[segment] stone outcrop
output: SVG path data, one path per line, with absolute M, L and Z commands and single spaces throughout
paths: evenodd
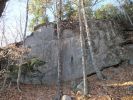
M 130 30 L 130 28 L 123 31 L 123 37 L 124 41 L 120 44 L 123 49 L 124 47 L 124 51 L 123 54 L 124 52 L 123 60 L 128 60 L 129 65 L 130 64 L 133 64 L 133 30 Z
M 54 34 L 54 29 L 52 25 L 47 25 L 49 26 L 44 26 L 34 32 L 29 36 L 26 38 L 25 43 L 26 47 L 30 48 L 32 50 L 31 51 L 28 55 L 28 57 L 37 57 L 47 62 L 44 66 L 40 66 L 36 68 L 35 69 L 35 73 L 31 73 L 35 75 L 32 80 L 33 83 L 37 83 L 48 84 L 56 82 L 57 78 L 57 63 L 58 55 L 57 57 L 58 51 L 57 37 Z M 91 32 L 91 38 L 93 46 L 93 50 L 95 54 L 94 56 L 96 60 L 96 64 L 98 67 L 100 69 L 120 63 L 122 55 L 122 48 L 118 45 L 123 41 L 120 34 L 120 30 L 118 25 L 115 23 L 111 21 L 107 21 L 103 20 L 104 21 L 100 21 L 96 20 L 98 21 L 92 21 L 88 22 Z M 74 80 L 77 78 L 83 77 L 82 76 L 81 50 L 80 41 L 78 27 L 76 27 L 76 30 L 66 29 L 63 32 L 63 40 L 62 44 L 63 48 L 63 55 L 62 59 L 63 63 L 63 79 L 66 80 Z M 89 53 L 88 55 L 88 63 L 86 72 L 89 74 L 95 73 L 95 72 L 89 61 Z M 31 81 L 29 82 L 29 77 L 25 77 L 27 78 L 22 82 L 27 83 L 31 83 Z M 33 75 L 31 75 L 29 76 L 33 76 Z
M 66 95 L 63 95 L 61 99 L 62 100 L 72 100 L 70 96 Z

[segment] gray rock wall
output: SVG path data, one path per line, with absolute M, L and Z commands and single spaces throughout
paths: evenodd
M 57 58 L 58 50 L 57 46 L 58 46 L 56 38 L 54 35 L 54 28 L 50 25 L 46 27 L 42 27 L 33 33 L 31 36 L 27 37 L 25 42 L 26 46 L 31 48 L 31 51 L 28 56 L 34 57 L 32 56 L 38 57 L 42 60 L 46 61 L 47 63 L 46 65 L 37 67 L 35 71 L 41 73 L 37 75 L 36 75 L 35 79 L 33 79 L 29 82 L 38 84 L 38 80 L 40 83 L 47 84 L 56 82 L 57 76 Z M 121 60 L 120 55 L 121 57 L 121 49 L 118 45 L 122 42 L 122 38 L 119 34 L 119 28 L 116 24 L 111 21 L 93 21 L 88 23 L 89 26 L 91 31 L 91 36 L 93 47 L 95 54 L 94 56 L 96 60 L 96 65 L 101 69 L 109 66 L 118 64 Z M 62 57 L 63 63 L 63 79 L 66 80 L 74 80 L 74 79 L 82 77 L 81 52 L 80 41 L 79 34 L 79 30 L 77 30 L 77 32 L 73 30 L 65 29 L 63 32 L 63 59 Z M 90 74 L 95 72 L 89 61 L 89 53 L 88 55 L 88 59 L 87 74 Z M 22 81 L 25 82 L 25 80 Z

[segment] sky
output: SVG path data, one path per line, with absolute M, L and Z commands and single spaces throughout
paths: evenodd
M 17 36 L 18 31 L 20 31 L 20 26 L 19 28 L 20 24 L 20 15 L 22 19 L 22 22 L 24 22 L 25 10 L 26 4 L 27 3 L 23 0 L 23 3 L 22 0 L 9 0 L 9 2 L 7 2 L 6 7 L 4 11 L 3 16 L 0 20 L 0 32 L 1 32 L 0 36 L 0 40 L 4 41 L 2 42 L 4 43 L 0 43 L 1 46 L 3 46 L 10 43 L 15 42 L 15 40 L 20 41 L 20 36 Z M 6 36 L 6 39 L 2 37 L 4 32 L 5 36 Z M 3 32 L 3 30 L 4 30 L 6 31 Z
M 18 36 L 18 32 L 19 33 L 22 31 L 23 32 L 25 24 L 26 8 L 26 0 L 9 0 L 7 3 L 5 10 L 3 14 L 3 16 L 4 17 L 0 18 L 0 41 L 1 39 L 0 43 L 0 47 L 3 46 L 5 46 L 7 44 L 13 43 L 17 41 L 20 41 L 22 36 L 19 34 Z M 117 5 L 117 4 L 115 0 L 103 0 L 103 2 L 99 3 L 101 4 L 96 5 L 96 9 L 97 8 L 101 5 L 108 3 L 114 3 L 112 4 Z M 53 19 L 52 12 L 48 11 L 47 12 L 49 16 L 50 14 L 50 20 L 52 21 Z M 31 33 L 28 29 L 27 34 L 28 36 Z M 29 16 L 29 21 L 31 18 L 31 16 Z M 20 22 L 21 19 L 21 24 Z M 2 34 L 4 33 L 4 35 Z M 4 37 L 2 36 L 6 36 Z M 6 37 L 6 39 L 4 38 Z M 21 26 L 23 27 L 20 27 Z M 4 42 L 1 42 L 2 41 Z
M 0 37 L 0 47 L 3 46 L 5 46 L 7 44 L 13 43 L 17 41 L 21 41 L 22 39 L 21 40 L 22 36 L 19 34 L 18 36 L 18 33 L 22 32 L 20 31 L 21 29 L 23 33 L 25 24 L 26 8 L 26 1 L 28 0 L 9 0 L 6 5 L 6 7 L 3 14 L 3 17 L 0 18 L 0 34 L 1 32 Z M 53 16 L 51 11 L 49 10 L 47 11 L 50 16 L 50 21 L 53 21 Z M 28 35 L 32 34 L 31 33 L 28 29 L 27 34 Z M 31 20 L 32 16 L 29 15 L 29 21 Z M 3 38 L 3 33 L 5 34 L 6 38 L 7 39 Z M 21 24 L 20 26 L 20 19 L 22 23 Z M 4 33 L 3 30 L 3 29 L 5 29 Z M 22 26 L 22 28 L 19 27 Z

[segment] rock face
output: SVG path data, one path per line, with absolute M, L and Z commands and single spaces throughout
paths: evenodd
M 70 96 L 64 95 L 63 96 L 61 100 L 72 100 Z
M 48 25 L 50 26 L 44 26 L 32 33 L 32 35 L 26 38 L 25 43 L 27 47 L 31 48 L 31 51 L 28 56 L 34 57 L 32 56 L 38 57 L 42 60 L 46 61 L 47 63 L 43 66 L 37 67 L 35 71 L 40 73 L 36 76 L 36 79 L 34 79 L 36 83 L 39 83 L 38 80 L 41 79 L 40 81 L 44 84 L 57 82 L 56 81 L 57 77 L 57 63 L 58 55 L 57 57 L 58 51 L 58 46 L 56 36 L 54 36 L 54 30 L 53 26 Z M 96 60 L 96 64 L 99 68 L 100 69 L 104 69 L 102 68 L 106 67 L 118 64 L 121 60 L 121 49 L 118 45 L 122 42 L 122 38 L 119 34 L 119 29 L 117 25 L 111 21 L 92 21 L 88 23 L 91 31 L 91 38 L 93 46 L 93 50 L 95 54 L 94 56 Z M 78 30 L 74 31 L 76 30 L 65 29 L 63 32 L 63 40 L 62 44 L 63 48 L 63 55 L 62 59 L 63 63 L 63 79 L 66 80 L 74 80 L 77 78 L 83 77 L 82 76 L 81 50 L 79 32 Z M 88 56 L 87 74 L 90 74 L 95 72 L 89 61 L 89 53 Z

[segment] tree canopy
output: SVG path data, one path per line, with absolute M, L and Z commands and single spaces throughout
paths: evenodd
M 127 16 L 131 18 L 132 21 L 133 17 L 133 4 L 132 0 L 124 0 L 124 2 L 120 1 L 123 4 L 121 5 L 114 6 L 114 5 L 110 3 L 103 5 L 97 9 L 93 9 L 94 6 L 100 2 L 99 0 L 84 0 L 85 6 L 85 8 L 87 19 L 112 19 L 118 21 L 123 21 L 123 20 L 127 21 L 130 19 L 124 17 Z M 35 25 L 44 24 L 48 23 L 50 14 L 49 16 L 47 13 L 47 10 L 52 8 L 52 10 L 55 10 L 54 5 L 55 7 L 55 4 L 51 2 L 55 2 L 52 0 L 31 0 L 29 4 L 29 13 L 32 15 L 32 19 L 30 23 L 30 29 L 33 29 Z M 78 0 L 66 0 L 62 2 L 64 3 L 63 4 L 62 9 L 63 12 L 62 16 L 63 20 L 78 20 Z M 56 15 L 55 13 L 57 12 L 53 11 L 54 14 L 52 15 Z M 122 9 L 120 8 L 123 7 L 124 11 L 124 13 Z M 127 15 L 125 15 L 125 13 L 126 11 Z
M 43 24 L 47 23 L 48 19 L 48 17 L 46 13 L 47 7 L 51 5 L 50 4 L 52 0 L 31 0 L 29 4 L 29 12 L 33 17 L 30 23 L 30 27 L 32 31 L 33 27 L 39 24 Z

